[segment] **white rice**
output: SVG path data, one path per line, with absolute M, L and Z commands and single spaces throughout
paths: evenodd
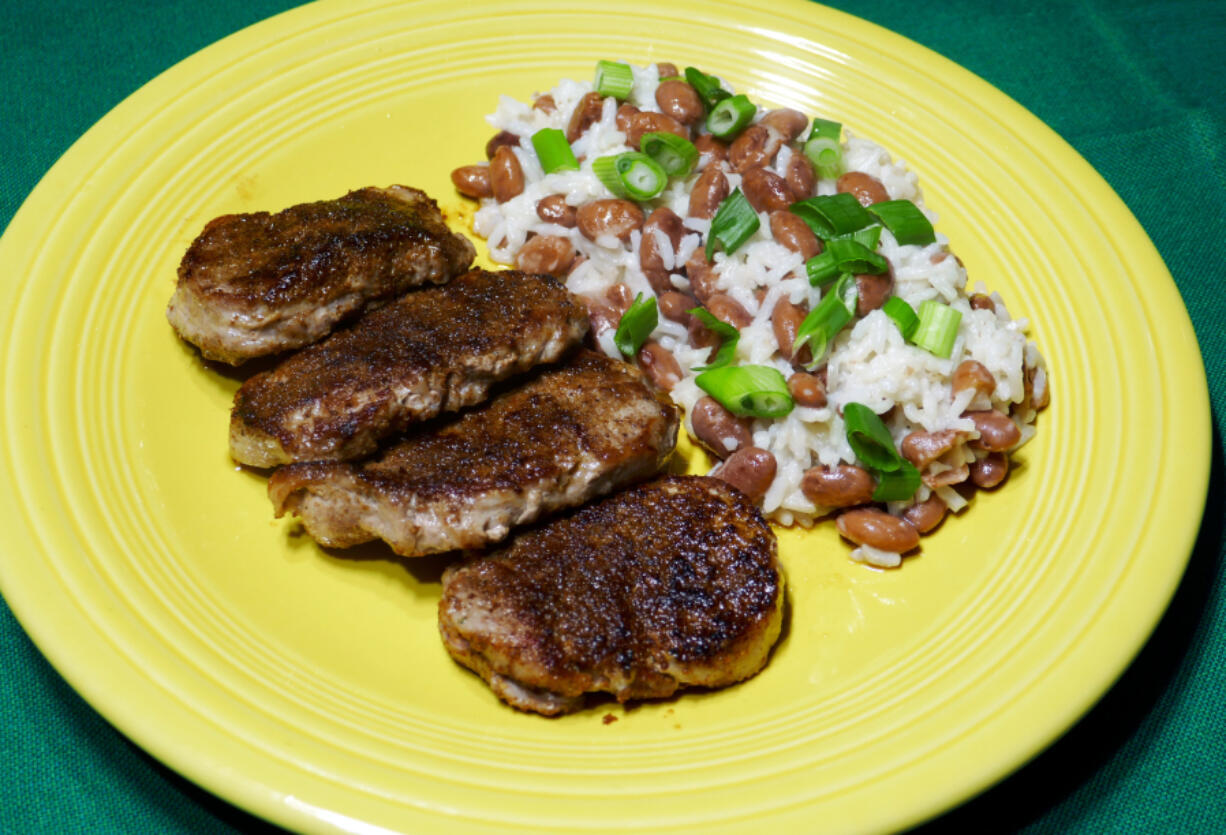
M 945 360 L 906 342 L 893 322 L 880 310 L 869 313 L 835 338 L 827 363 L 827 407 L 798 407 L 782 419 L 754 419 L 753 444 L 774 454 L 778 472 L 763 501 L 762 511 L 778 524 L 809 526 L 832 510 L 812 503 L 799 488 L 804 472 L 813 466 L 856 462 L 847 440 L 840 408 L 849 402 L 861 402 L 884 417 L 897 445 L 911 431 L 961 430 L 970 439 L 978 436 L 965 410 L 995 408 L 1011 415 L 1022 431 L 1022 444 L 1032 436 L 1035 410 L 1022 403 L 1027 368 L 1040 386 L 1047 380 L 1043 359 L 1026 337 L 1027 320 L 1011 320 L 1000 297 L 993 294 L 996 310 L 971 309 L 965 270 L 951 254 L 943 234 L 928 246 L 901 245 L 884 229 L 878 251 L 891 262 L 895 281 L 892 293 L 914 306 L 933 298 L 963 313 L 951 356 Z M 541 221 L 535 205 L 547 195 L 562 194 L 572 207 L 613 196 L 590 170 L 594 157 L 630 150 L 615 122 L 617 102 L 607 97 L 600 120 L 571 145 L 582 164 L 580 171 L 544 175 L 528 138 L 543 127 L 565 130 L 578 99 L 593 89 L 592 82 L 563 80 L 550 92 L 557 108 L 550 114 L 503 95 L 488 122 L 494 129 L 512 132 L 522 139 L 514 150 L 526 176 L 523 193 L 504 203 L 484 198 L 474 220 L 474 232 L 487 239 L 493 260 L 514 265 L 517 252 L 531 234 L 565 236 L 585 260 L 566 277 L 567 288 L 579 295 L 603 299 L 609 287 L 622 282 L 634 294 L 654 295 L 639 265 L 640 232 L 633 233 L 628 245 L 609 235 L 591 242 L 580 231 Z M 820 296 L 804 277 L 803 258 L 772 240 L 768 215 L 763 212 L 759 231 L 731 255 L 719 251 L 713 258 L 718 290 L 735 298 L 754 318 L 742 331 L 735 355 L 738 363 L 772 365 L 788 377 L 795 369 L 778 352 L 770 315 L 780 298 L 811 309 Z M 891 199 L 909 199 L 936 220 L 925 207 L 916 175 L 878 144 L 844 131 L 844 169 L 869 174 L 882 183 Z M 688 233 L 675 253 L 665 235 L 657 240 L 667 267 L 680 268 L 705 237 L 710 221 L 686 217 L 690 191 L 699 171 L 672 182 L 660 197 L 642 206 L 645 215 L 658 206 L 667 206 L 684 219 Z M 691 346 L 685 326 L 662 318 L 652 337 L 673 353 L 685 376 L 670 393 L 688 414 L 703 394 L 691 369 L 707 363 L 711 349 Z M 952 395 L 951 374 L 967 358 L 983 364 L 997 381 L 991 396 Z M 634 69 L 635 84 L 630 101 L 641 110 L 659 111 L 654 94 L 659 80 L 655 65 Z M 899 565 L 899 555 L 862 545 L 851 558 L 884 568 Z M 932 467 L 956 466 L 973 461 L 977 452 L 965 443 Z M 953 513 L 968 503 L 949 486 L 935 488 Z M 600 350 L 619 356 L 609 329 L 597 337 Z M 775 160 L 774 170 L 782 175 L 792 151 L 786 145 Z M 818 180 L 817 194 L 835 194 L 835 179 Z M 679 290 L 690 289 L 683 275 L 671 278 Z M 736 189 L 741 176 L 728 173 L 729 187 Z M 930 488 L 921 486 L 916 501 L 927 499 Z M 890 511 L 899 513 L 909 502 L 891 504 Z

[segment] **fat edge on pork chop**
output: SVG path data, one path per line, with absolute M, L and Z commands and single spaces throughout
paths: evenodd
M 781 630 L 784 582 L 775 536 L 757 508 L 735 488 L 714 478 L 679 476 L 639 485 L 515 536 L 508 547 L 446 569 L 439 609 L 439 627 L 446 650 L 461 664 L 477 673 L 504 702 L 523 710 L 552 716 L 581 708 L 585 692 L 610 692 L 620 701 L 666 697 L 685 686 L 723 687 L 754 675 L 764 667 Z
M 300 347 L 326 336 L 338 322 L 377 302 L 423 284 L 444 282 L 468 269 L 476 250 L 464 236 L 450 232 L 435 201 L 419 190 L 399 185 L 386 188 L 363 188 L 333 200 L 299 204 L 274 214 L 263 212 L 223 215 L 211 221 L 191 244 L 180 264 L 176 289 L 167 308 L 167 319 L 181 338 L 198 347 L 205 358 L 236 365 L 253 358 Z
M 348 547 L 380 537 L 400 556 L 416 556 L 462 548 L 482 548 L 505 537 L 512 527 L 530 523 L 547 513 L 576 505 L 657 473 L 675 447 L 680 412 L 667 396 L 651 388 L 637 367 L 582 348 L 562 365 L 540 369 L 519 385 L 451 421 L 423 428 L 361 463 L 307 462 L 285 466 L 272 474 L 267 488 L 277 516 L 290 512 L 299 516 L 308 533 L 324 546 Z
M 379 440 L 422 420 L 482 402 L 493 384 L 541 364 L 554 362 L 580 343 L 589 326 L 585 308 L 553 277 L 512 271 L 473 270 L 444 285 L 415 290 L 363 317 L 354 325 L 292 355 L 275 368 L 249 378 L 236 393 L 230 424 L 230 451 L 235 461 L 265 468 L 294 461 L 349 460 L 373 452 Z

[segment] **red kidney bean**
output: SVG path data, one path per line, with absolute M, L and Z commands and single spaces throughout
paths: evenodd
M 813 257 L 822 251 L 821 243 L 812 230 L 800 217 L 785 209 L 770 212 L 770 227 L 772 235 L 777 242 L 788 249 L 799 254 L 806 260 Z
M 720 465 L 711 471 L 709 475 L 721 479 L 740 490 L 755 504 L 760 505 L 777 472 L 777 463 L 773 454 L 764 449 L 750 446 L 739 449 L 733 453 Z
M 709 167 L 712 162 L 726 162 L 728 158 L 728 145 L 709 134 L 702 134 L 694 139 L 694 144 L 700 155 L 699 165 Z
M 888 272 L 884 274 L 864 274 L 856 275 L 857 297 L 856 314 L 862 317 L 874 310 L 881 308 L 891 295 L 893 281 Z
M 783 143 L 783 138 L 775 129 L 756 123 L 745 129 L 729 146 L 729 162 L 734 172 L 741 173 L 751 168 L 769 165 Z
M 783 138 L 784 142 L 790 142 L 799 136 L 808 124 L 808 117 L 800 111 L 788 108 L 769 110 L 761 119 L 759 124 L 774 128 Z
M 972 309 L 983 310 L 987 310 L 995 312 L 995 302 L 989 295 L 976 293 L 969 296 L 969 302 Z
M 593 201 L 578 208 L 576 218 L 578 227 L 581 233 L 590 240 L 595 241 L 600 235 L 614 235 L 624 242 L 629 240 L 631 232 L 642 227 L 644 218 L 641 209 L 633 202 L 621 199 L 604 199 Z
M 659 79 L 665 79 L 680 75 L 677 66 L 670 62 L 658 62 L 656 65 Z
M 540 200 L 536 205 L 536 213 L 542 221 L 559 225 L 568 228 L 574 228 L 577 222 L 576 215 L 576 209 L 572 206 L 568 205 L 564 196 L 560 194 L 552 194 Z
M 649 132 L 666 132 L 671 133 L 689 140 L 689 130 L 680 122 L 666 114 L 647 111 L 641 111 L 630 117 L 626 133 L 626 143 L 634 149 L 639 149 L 642 135 Z
M 451 174 L 451 179 L 456 188 L 462 195 L 476 199 L 487 197 L 491 197 L 493 193 L 490 182 L 490 170 L 488 165 L 466 165 L 454 169 Z
M 924 484 L 933 489 L 942 486 L 951 486 L 965 482 L 969 476 L 969 468 L 967 464 L 962 464 L 957 467 L 943 470 L 939 472 L 924 472 L 921 477 Z
M 669 320 L 687 325 L 695 318 L 688 311 L 698 306 L 696 299 L 675 289 L 663 292 L 658 297 L 657 303 L 660 315 Z
M 820 408 L 827 405 L 827 399 L 825 387 L 816 376 L 802 371 L 796 371 L 788 378 L 787 383 L 789 391 L 797 405 L 813 408 Z
M 730 188 L 724 172 L 716 165 L 711 165 L 706 168 L 695 182 L 690 195 L 688 207 L 688 215 L 696 218 L 709 219 L 713 217 L 720 204 L 730 194 Z
M 487 143 L 485 147 L 486 158 L 491 160 L 499 147 L 517 147 L 519 144 L 519 136 L 507 131 L 503 130 L 493 136 Z
M 695 403 L 691 415 L 691 423 L 696 439 L 718 457 L 723 458 L 743 447 L 751 446 L 753 441 L 750 422 L 733 414 L 711 397 L 705 395 Z
M 839 177 L 836 183 L 836 190 L 840 193 L 851 193 L 864 207 L 888 200 L 889 196 L 883 184 L 873 176 L 862 172 L 853 171 L 846 173 Z
M 855 465 L 841 464 L 831 468 L 821 466 L 808 469 L 802 475 L 801 490 L 809 500 L 822 507 L 835 508 L 850 507 L 870 503 L 876 486 L 873 476 L 866 470 Z
M 686 274 L 690 282 L 692 293 L 701 303 L 705 303 L 716 291 L 716 283 L 717 279 L 712 266 L 707 260 L 705 246 L 698 246 L 686 262 L 685 268 Z
M 609 286 L 606 291 L 606 298 L 610 305 L 617 313 L 619 318 L 624 315 L 634 301 L 634 294 L 626 284 L 618 283 Z
M 684 125 L 691 125 L 704 116 L 704 106 L 702 100 L 692 86 L 683 80 L 665 80 L 656 88 L 655 99 L 662 112 Z
M 545 94 L 536 98 L 533 104 L 533 108 L 547 114 L 551 114 L 555 112 L 557 108 L 555 101 L 551 94 Z
M 925 534 L 934 529 L 943 519 L 946 513 L 947 505 L 934 491 L 927 500 L 913 504 L 903 512 L 903 518 L 908 522 L 921 534 Z
M 1002 452 L 991 452 L 986 457 L 977 460 L 970 465 L 970 480 L 978 487 L 985 489 L 994 488 L 1004 481 L 1009 471 L 1009 458 Z
M 802 200 L 815 195 L 817 183 L 817 177 L 812 164 L 804 154 L 798 151 L 793 153 L 785 170 L 785 179 L 798 200 Z
M 665 391 L 669 391 L 681 380 L 683 375 L 680 367 L 672 353 L 654 340 L 647 340 L 640 349 L 637 356 L 638 362 L 648 378 L 655 386 Z
M 921 471 L 932 462 L 956 447 L 960 439 L 960 432 L 948 429 L 934 432 L 916 430 L 904 437 L 900 445 L 900 454 Z
M 743 173 L 741 186 L 743 194 L 756 212 L 786 210 L 796 199 L 786 181 L 775 173 L 765 168 L 750 168 Z
M 801 324 L 807 314 L 803 309 L 793 304 L 787 298 L 780 298 L 776 303 L 771 316 L 772 327 L 780 353 L 791 362 L 795 362 L 797 358 L 792 349 Z
M 716 293 L 708 296 L 705 305 L 709 312 L 718 319 L 738 329 L 744 328 L 753 321 L 753 317 L 742 305 L 729 295 L 721 293 Z
M 667 207 L 657 207 L 643 224 L 640 246 L 640 266 L 655 292 L 659 295 L 673 289 L 668 276 L 670 271 L 664 267 L 664 262 L 654 230 L 658 230 L 665 235 L 670 245 L 674 256 L 686 232 L 683 219 Z
M 566 132 L 568 142 L 574 142 L 594 123 L 601 118 L 603 109 L 603 98 L 597 92 L 589 92 L 580 99 L 571 115 Z
M 591 327 L 590 335 L 594 337 L 607 330 L 617 327 L 620 315 L 611 308 L 604 300 L 582 295 L 578 297 L 587 310 Z
M 518 159 L 509 147 L 504 146 L 497 148 L 490 164 L 490 174 L 491 188 L 495 199 L 500 203 L 508 201 L 523 192 L 524 186 L 524 175 Z
M 910 523 L 905 520 L 876 509 L 855 509 L 842 512 L 836 521 L 836 527 L 843 536 L 860 545 L 866 545 L 887 552 L 902 553 L 913 549 L 919 545 L 919 533 Z
M 1020 440 L 1021 433 L 1014 421 L 1007 415 L 997 410 L 966 411 L 963 416 L 972 420 L 980 434 L 980 438 L 969 441 L 971 445 L 991 452 L 1008 450 Z
M 525 242 L 516 255 L 515 260 L 517 268 L 526 272 L 547 274 L 557 277 L 565 277 L 575 258 L 575 250 L 570 240 L 565 237 L 550 235 L 536 235 Z
M 631 117 L 640 112 L 636 106 L 628 103 L 622 103 L 616 112 L 615 119 L 615 123 L 618 129 L 624 132 L 628 131 Z
M 986 367 L 977 361 L 968 359 L 960 363 L 953 373 L 951 380 L 952 391 L 955 395 L 968 389 L 973 389 L 978 393 L 985 394 L 990 396 L 995 389 L 996 383 L 994 377 Z

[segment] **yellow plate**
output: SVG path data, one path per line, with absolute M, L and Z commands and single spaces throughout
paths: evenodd
M 1 242 L 4 392 L 0 578 L 6 598 L 45 654 L 98 711 L 159 759 L 228 800 L 292 828 L 317 831 L 448 830 L 883 830 L 913 824 L 982 790 L 1047 745 L 1095 701 L 1142 645 L 1180 578 L 1203 508 L 1209 457 L 1208 403 L 1201 362 L 1188 319 L 1165 267 L 1130 214 L 1088 164 L 1031 115 L 977 78 L 910 42 L 856 19 L 804 2 L 773 3 L 768 15 L 745 3 L 627 1 L 607 10 L 571 11 L 569 2 L 428 3 L 336 2 L 307 6 L 240 32 L 164 73 L 114 110 L 68 152 L 28 199 Z M 1054 372 L 1054 400 L 1004 490 L 979 497 L 896 573 L 855 566 L 831 528 L 781 537 L 790 584 L 790 624 L 767 670 L 742 686 L 624 709 L 608 702 L 557 721 L 512 712 L 445 655 L 434 626 L 441 560 L 398 562 L 371 548 L 355 559 L 323 551 L 272 518 L 263 478 L 236 468 L 226 456 L 227 411 L 238 378 L 207 367 L 173 335 L 163 316 L 181 253 L 210 217 L 337 196 L 353 187 L 404 182 L 428 189 L 464 224 L 448 171 L 480 158 L 498 93 L 524 98 L 566 76 L 587 77 L 597 57 L 695 64 L 722 75 L 757 100 L 834 116 L 910 163 L 967 269 L 1027 316 Z

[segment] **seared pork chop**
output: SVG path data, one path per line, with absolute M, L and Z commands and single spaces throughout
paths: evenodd
M 744 495 L 720 480 L 703 477 L 668 477 L 627 490 L 515 537 L 507 548 L 446 569 L 439 609 L 440 629 L 445 646 L 457 661 L 479 674 L 502 700 L 523 710 L 553 715 L 579 709 L 586 692 L 610 692 L 619 700 L 667 697 L 683 686 L 723 687 L 753 675 L 762 669 L 781 629 L 784 579 L 777 558 L 776 538 L 756 507 Z
M 292 464 L 273 473 L 268 490 L 278 517 L 289 511 L 300 516 L 309 534 L 326 546 L 347 547 L 381 537 L 401 556 L 414 556 L 460 548 L 478 548 L 503 539 L 513 526 L 525 524 L 550 511 L 574 506 L 657 472 L 675 446 L 679 410 L 663 394 L 657 396 L 634 366 L 584 349 L 562 366 L 543 369 L 521 385 L 452 421 L 409 436 L 363 463 L 311 462 Z
M 253 376 L 237 390 L 230 426 L 230 454 L 241 463 L 265 467 L 296 461 L 347 460 L 373 452 L 379 440 L 415 422 L 481 402 L 492 384 L 540 364 L 554 362 L 583 339 L 589 325 L 585 310 L 553 277 L 516 272 L 474 270 L 442 286 L 413 291 L 362 318 L 352 327 L 292 355 L 274 369 Z
M 340 321 L 373 303 L 423 284 L 444 282 L 467 269 L 475 256 L 474 246 L 464 237 L 449 231 L 435 202 L 422 191 L 404 186 L 358 189 L 338 199 L 297 205 L 275 214 L 264 212 L 220 216 L 209 223 L 193 242 L 181 262 L 177 287 L 166 314 L 180 337 L 197 346 L 205 358 L 237 365 L 249 359 L 300 347 L 324 337 Z

